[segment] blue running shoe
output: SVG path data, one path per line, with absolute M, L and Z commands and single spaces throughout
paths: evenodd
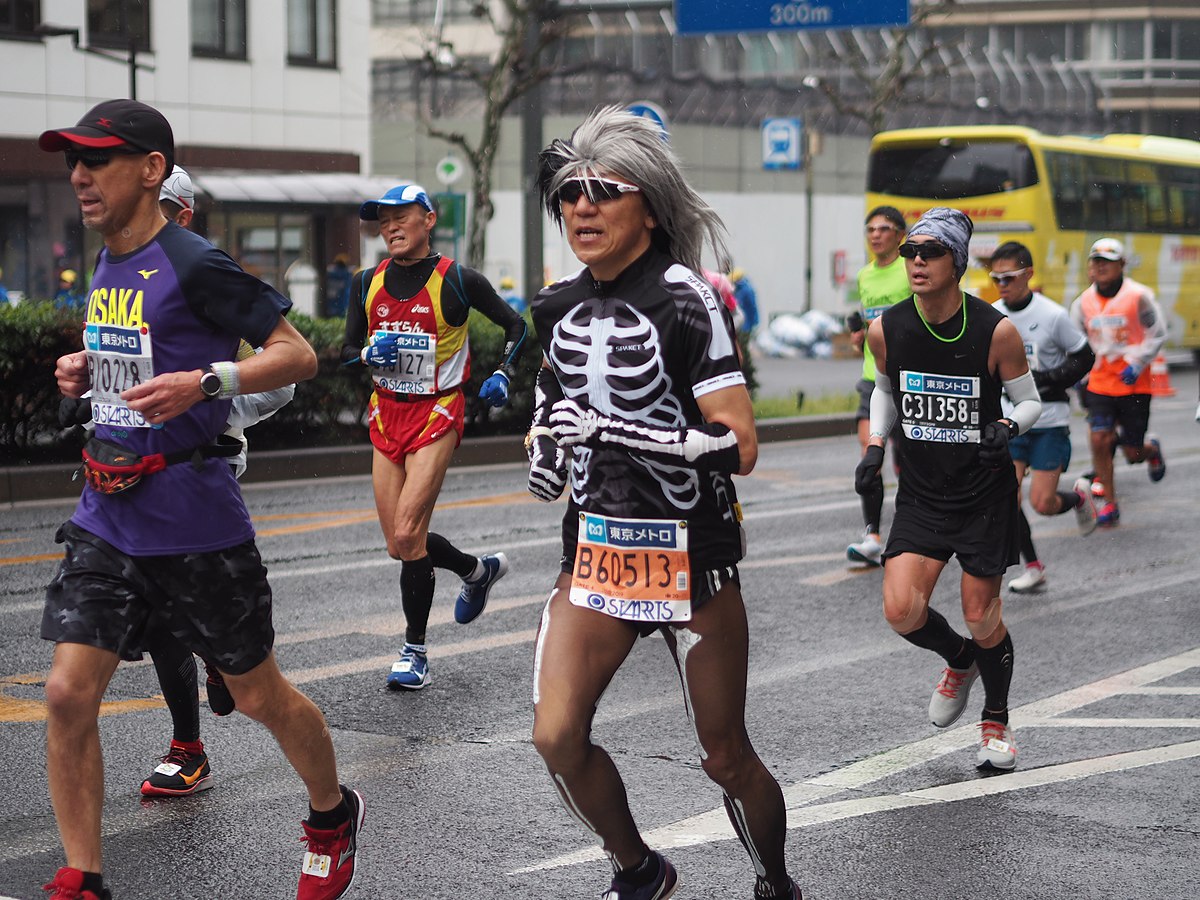
M 484 556 L 481 559 L 485 572 L 477 581 L 464 581 L 462 588 L 456 602 L 454 614 L 456 622 L 460 624 L 467 624 L 475 620 L 483 611 L 487 603 L 490 591 L 494 584 L 508 572 L 507 556 L 502 552 Z
M 649 883 L 641 886 L 633 886 L 615 876 L 609 890 L 602 895 L 601 900 L 665 900 L 674 893 L 678 884 L 678 876 L 672 864 L 661 854 L 656 851 L 650 851 L 657 865 L 657 873 Z
M 1148 470 L 1148 475 L 1151 482 L 1159 482 L 1164 478 L 1166 471 L 1166 464 L 1162 452 L 1160 441 L 1154 437 L 1149 437 L 1147 443 L 1154 448 L 1154 452 L 1147 458 Z
M 1113 527 L 1119 524 L 1120 514 L 1116 502 L 1109 501 L 1102 506 L 1097 512 L 1096 521 L 1097 526 L 1102 527 Z
M 397 661 L 393 665 L 387 679 L 388 688 L 394 690 L 418 690 L 428 685 L 431 681 L 425 646 L 410 644 L 406 642 Z

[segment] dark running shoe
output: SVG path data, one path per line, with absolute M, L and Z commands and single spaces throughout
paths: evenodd
M 456 602 L 454 613 L 455 619 L 459 624 L 467 624 L 475 620 L 483 611 L 487 603 L 490 591 L 494 584 L 508 572 L 508 563 L 506 555 L 501 552 L 493 555 L 486 555 L 481 558 L 484 568 L 484 574 L 476 581 L 464 581 L 462 588 Z
M 197 753 L 191 752 L 178 742 L 172 740 L 168 753 L 141 786 L 141 795 L 149 797 L 171 797 L 184 796 L 210 789 L 212 785 L 211 768 L 206 755 L 202 749 Z
M 1151 482 L 1159 482 L 1164 478 L 1166 471 L 1166 464 L 1162 452 L 1160 441 L 1155 437 L 1149 437 L 1147 443 L 1153 447 L 1153 452 L 1147 457 L 1148 471 L 1148 475 Z
M 335 900 L 344 896 L 352 884 L 356 869 L 357 838 L 365 819 L 365 804 L 359 792 L 341 786 L 341 791 L 350 811 L 349 819 L 337 828 L 327 830 L 311 828 L 306 822 L 302 822 L 303 834 L 302 841 L 307 845 L 298 886 L 297 900 Z
M 1098 527 L 1107 528 L 1119 525 L 1120 513 L 1117 505 L 1114 501 L 1109 501 L 1099 508 L 1097 512 L 1096 521 Z
M 772 895 L 771 897 L 761 896 L 756 891 L 755 900 L 803 900 L 802 894 L 801 890 L 794 880 L 789 880 L 790 882 L 787 895 Z
M 614 878 L 608 891 L 602 895 L 601 900 L 665 900 L 674 893 L 678 884 L 678 876 L 672 864 L 660 853 L 651 850 L 651 855 L 657 863 L 657 871 L 655 877 L 647 884 L 640 886 L 633 886 L 618 878 Z
M 216 716 L 228 716 L 236 709 L 235 701 L 228 689 L 222 674 L 217 668 L 206 660 L 203 660 L 206 672 L 206 690 L 208 702 L 211 710 Z
M 99 893 L 89 890 L 83 890 L 82 886 L 84 875 L 81 870 L 67 867 L 61 867 L 51 882 L 43 886 L 43 890 L 49 892 L 49 900 L 111 900 L 111 893 L 106 889 L 102 889 Z

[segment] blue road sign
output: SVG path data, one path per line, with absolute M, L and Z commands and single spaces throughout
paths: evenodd
M 768 170 L 787 169 L 800 169 L 802 154 L 802 123 L 800 118 L 776 118 L 763 119 L 761 127 L 763 154 L 763 167 Z
M 669 139 L 669 134 L 667 118 L 662 108 L 656 104 L 649 101 L 636 101 L 626 106 L 627 110 L 637 116 L 648 119 L 657 124 L 663 134 L 664 139 Z
M 764 0 L 675 0 L 675 16 L 679 35 L 765 31 L 781 29 L 835 29 L 905 25 L 909 22 L 909 0 L 765 0 Z

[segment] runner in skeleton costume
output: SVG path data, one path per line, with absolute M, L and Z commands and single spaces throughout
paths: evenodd
M 673 154 L 653 124 L 613 107 L 594 112 L 567 141 L 555 140 L 540 156 L 542 204 L 563 230 L 583 270 L 539 292 L 531 308 L 546 360 L 538 376 L 534 420 L 528 436 L 531 493 L 551 502 L 571 486 L 563 528 L 563 567 L 544 611 L 534 659 L 534 741 L 569 812 L 599 838 L 615 870 L 607 900 L 660 900 L 672 895 L 679 880 L 671 863 L 645 845 L 631 816 L 620 776 L 608 754 L 589 739 L 598 700 L 639 637 L 660 629 L 679 669 L 686 705 L 700 744 L 703 769 L 724 791 L 726 809 L 756 869 L 755 898 L 801 898 L 783 863 L 786 816 L 781 791 L 751 747 L 744 725 L 748 634 L 736 565 L 745 551 L 732 475 L 749 473 L 758 457 L 753 416 L 732 336 L 732 321 L 700 271 L 700 255 L 706 239 L 727 269 L 722 224 L 713 210 L 685 183 Z

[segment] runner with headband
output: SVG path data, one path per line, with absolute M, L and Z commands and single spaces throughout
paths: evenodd
M 960 290 L 959 282 L 965 271 L 973 222 L 961 211 L 940 207 L 929 210 L 910 230 L 908 241 L 900 247 L 914 296 L 886 310 L 869 328 L 868 343 L 877 363 L 876 387 L 871 399 L 869 446 L 855 473 L 858 493 L 869 491 L 882 466 L 885 441 L 898 421 L 897 445 L 901 471 L 895 515 L 884 553 L 883 611 L 890 626 L 910 643 L 941 655 L 946 665 L 929 703 L 932 724 L 945 729 L 962 716 L 974 679 L 982 678 L 985 696 L 977 763 L 982 768 L 1013 769 L 1017 752 L 1008 723 L 1008 695 L 1013 663 L 1013 644 L 1001 616 L 1000 586 L 1004 571 L 1018 560 L 1017 482 L 1007 442 L 1033 427 L 1042 407 L 1017 328 L 991 305 Z M 961 564 L 961 605 L 969 637 L 960 636 L 929 602 L 940 574 L 953 554 Z M 1015 405 L 1008 416 L 1001 413 L 1002 388 Z

